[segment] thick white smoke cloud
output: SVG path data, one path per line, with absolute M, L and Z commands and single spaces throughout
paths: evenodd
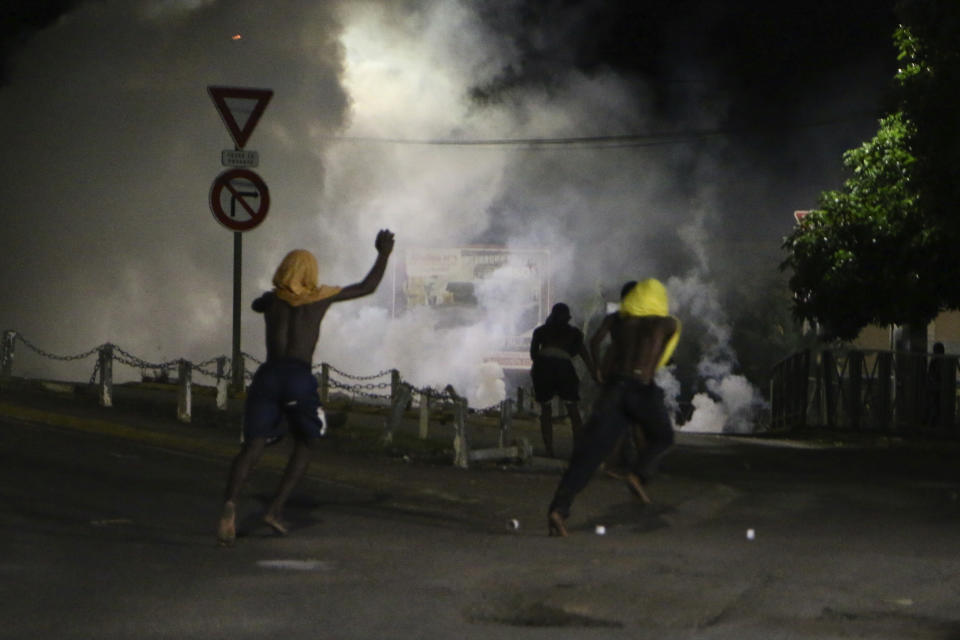
M 735 401 L 737 394 L 749 395 L 730 373 L 729 331 L 711 285 L 706 231 L 722 213 L 709 186 L 732 177 L 710 160 L 715 143 L 620 148 L 433 145 L 383 142 L 390 140 L 458 140 L 592 136 L 655 130 L 659 124 L 642 85 L 605 70 L 589 74 L 560 68 L 551 88 L 520 87 L 503 102 L 482 107 L 468 101 L 469 90 L 510 67 L 519 53 L 509 33 L 491 32 L 467 1 L 284 1 L 282 10 L 260 0 L 109 0 L 84 3 L 32 39 L 11 62 L 10 82 L 0 90 L 0 170 L 17 178 L 4 184 L 5 238 L 0 256 L 0 328 L 14 328 L 46 351 L 69 355 L 109 341 L 152 363 L 183 357 L 195 361 L 230 352 L 233 237 L 213 220 L 206 202 L 222 149 L 233 146 L 205 90 L 208 84 L 271 88 L 276 93 L 246 148 L 260 152 L 259 173 L 271 189 L 272 209 L 262 226 L 244 235 L 243 349 L 263 358 L 262 320 L 249 310 L 249 301 L 269 286 L 273 270 L 288 249 L 303 247 L 318 255 L 323 282 L 344 285 L 361 279 L 374 259 L 373 238 L 380 227 L 396 231 L 398 252 L 408 247 L 452 247 L 486 242 L 552 251 L 554 299 L 570 302 L 578 325 L 590 311 L 582 302 L 596 295 L 597 283 L 614 292 L 622 281 L 653 275 L 666 281 L 681 314 L 693 314 L 711 327 L 701 373 L 730 426 L 748 422 L 757 400 Z M 515 326 L 510 278 L 495 275 L 479 291 L 475 323 L 447 328 L 426 308 L 391 318 L 392 270 L 375 296 L 333 307 L 324 323 L 315 358 L 361 376 L 394 367 L 415 386 L 454 386 L 476 406 L 490 405 L 505 393 L 500 372 L 483 360 Z M 22 373 L 83 379 L 93 365 L 34 359 L 24 352 Z M 698 105 L 690 129 L 710 126 L 723 112 Z M 768 222 L 774 243 L 791 219 L 778 211 L 784 226 Z M 668 279 L 682 265 L 685 277 Z
M 701 334 L 700 360 L 697 364 L 697 373 L 707 390 L 695 393 L 691 401 L 693 411 L 688 421 L 682 426 L 683 430 L 693 432 L 752 432 L 756 426 L 758 413 L 767 405 L 758 389 L 743 376 L 734 373 L 737 359 L 731 345 L 732 330 L 727 315 L 719 301 L 719 293 L 715 284 L 705 280 L 709 275 L 709 259 L 703 251 L 703 215 L 700 211 L 697 218 L 689 225 L 681 229 L 680 235 L 697 257 L 696 266 L 683 277 L 672 276 L 666 283 L 677 314 L 695 321 L 705 329 Z

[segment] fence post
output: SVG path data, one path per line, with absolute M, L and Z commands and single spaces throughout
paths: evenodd
M 228 381 L 225 375 L 226 363 L 226 356 L 219 356 L 217 360 L 216 393 L 216 408 L 219 410 L 227 410 L 227 401 Z
M 328 401 L 329 393 L 330 365 L 325 362 L 321 364 L 321 371 L 318 382 L 320 402 L 325 405 Z
M 848 383 L 847 404 L 847 415 L 850 429 L 860 430 L 862 426 L 862 410 L 863 404 L 862 381 L 865 362 L 863 352 L 859 351 L 850 351 L 847 356 Z
M 938 397 L 939 401 L 937 427 L 947 432 L 952 432 L 955 418 L 955 413 L 957 369 L 958 359 L 954 355 L 942 357 L 943 364 L 940 368 L 941 378 L 935 382 L 939 387 Z
M 429 415 L 431 398 L 429 388 L 420 391 L 419 422 L 419 439 L 427 439 L 429 427 Z
M 462 469 L 469 469 L 469 444 L 467 436 L 466 422 L 467 404 L 466 400 L 455 396 L 454 403 L 455 416 L 454 421 L 455 432 L 454 441 L 454 465 Z
M 509 439 L 509 435 L 511 427 L 512 417 L 512 401 L 509 397 L 501 401 L 499 418 L 500 426 L 498 444 L 499 447 L 505 447 Z
M 400 375 L 398 370 L 392 368 L 391 373 L 391 399 L 393 400 L 397 395 L 399 391 L 401 383 Z
M 516 399 L 517 405 L 517 414 L 521 415 L 525 412 L 524 397 L 524 389 L 522 386 L 518 386 Z
M 0 345 L 0 377 L 7 378 L 11 377 L 12 373 L 12 368 L 15 352 L 15 348 L 17 333 L 12 330 L 8 330 L 4 333 L 2 345 Z
M 797 398 L 799 413 L 800 426 L 806 428 L 807 424 L 809 401 L 809 392 L 810 374 L 811 352 L 809 348 L 802 352 L 798 365 L 798 374 L 795 383 L 797 387 Z
M 99 349 L 98 355 L 99 361 L 99 405 L 105 407 L 112 407 L 112 376 L 113 344 L 104 344 Z
M 180 359 L 178 365 L 178 400 L 177 419 L 188 424 L 191 420 L 192 406 L 192 364 L 188 361 L 184 359 Z
M 836 428 L 836 385 L 834 381 L 837 379 L 837 375 L 834 352 L 825 349 L 822 353 L 822 370 L 824 398 L 826 412 L 826 423 L 828 428 L 832 429 Z
M 880 352 L 878 356 L 876 383 L 878 389 L 877 410 L 877 427 L 883 431 L 888 431 L 891 427 L 892 422 L 893 394 L 893 354 L 889 352 Z
M 382 440 L 383 444 L 390 444 L 393 440 L 393 432 L 400 427 L 406 407 L 410 400 L 412 393 L 412 387 L 408 384 L 404 383 L 399 386 L 397 393 L 393 396 L 391 410 L 389 418 L 385 424 L 386 428 Z

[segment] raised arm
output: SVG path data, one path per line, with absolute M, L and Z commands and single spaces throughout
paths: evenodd
M 332 298 L 333 301 L 341 301 L 365 296 L 374 292 L 381 281 L 385 271 L 389 257 L 394 245 L 394 234 L 385 228 L 379 231 L 375 240 L 375 247 L 378 253 L 377 257 L 371 269 L 362 281 L 343 287 L 341 291 Z

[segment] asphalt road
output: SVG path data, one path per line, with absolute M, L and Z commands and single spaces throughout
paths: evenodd
M 738 638 L 877 638 L 960 639 L 960 470 L 956 447 L 788 442 L 685 435 L 665 462 L 661 479 L 651 488 L 656 504 L 641 508 L 618 482 L 599 475 L 574 504 L 570 539 L 548 539 L 543 514 L 559 473 L 554 469 L 487 468 L 470 471 L 384 459 L 323 453 L 290 504 L 291 535 L 280 538 L 258 524 L 257 514 L 278 478 L 283 450 L 255 471 L 241 508 L 241 536 L 235 548 L 219 549 L 213 541 L 218 505 L 235 439 L 234 434 L 206 433 L 192 441 L 189 429 L 159 426 L 146 438 L 141 427 L 123 431 L 90 421 L 80 428 L 0 417 L 0 635 L 4 638 Z M 517 531 L 505 527 L 513 517 L 521 523 Z

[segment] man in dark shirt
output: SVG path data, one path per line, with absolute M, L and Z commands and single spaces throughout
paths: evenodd
M 263 521 L 280 535 L 288 531 L 282 520 L 282 509 L 291 492 L 305 472 L 309 463 L 311 450 L 326 429 L 316 381 L 311 371 L 312 360 L 323 317 L 332 304 L 372 294 L 382 279 L 394 242 L 394 235 L 388 230 L 380 230 L 374 243 L 378 254 L 373 266 L 362 281 L 342 288 L 318 284 L 318 267 L 315 257 L 306 250 L 292 250 L 280 264 L 273 278 L 274 289 L 257 298 L 251 307 L 264 315 L 267 359 L 257 370 L 248 391 L 244 409 L 243 444 L 231 467 L 217 534 L 219 543 L 226 546 L 234 544 L 236 533 L 236 505 L 243 483 L 268 443 L 278 441 L 284 434 L 282 421 L 284 417 L 296 442 L 279 486 L 263 517 Z
M 572 361 L 578 354 L 592 374 L 594 368 L 590 355 L 585 348 L 582 332 L 569 324 L 571 316 L 568 305 L 558 302 L 553 307 L 545 323 L 534 330 L 530 347 L 530 355 L 533 362 L 531 372 L 535 399 L 540 405 L 540 424 L 547 455 L 554 457 L 551 401 L 554 396 L 559 396 L 566 406 L 572 429 L 575 449 L 579 441 L 582 430 L 582 421 L 578 406 L 579 398 L 579 380 Z
M 644 502 L 650 502 L 643 487 L 652 477 L 660 460 L 674 442 L 672 424 L 664 405 L 663 391 L 654 383 L 655 372 L 669 360 L 679 338 L 680 322 L 669 314 L 666 289 L 655 278 L 638 282 L 621 302 L 620 317 L 610 328 L 612 342 L 600 365 L 600 376 L 603 387 L 586 427 L 582 446 L 575 450 L 570 465 L 562 477 L 548 510 L 548 526 L 550 535 L 567 536 L 565 524 L 574 497 L 585 487 L 596 470 L 624 432 L 634 424 L 641 424 L 647 445 L 627 477 L 628 487 Z

